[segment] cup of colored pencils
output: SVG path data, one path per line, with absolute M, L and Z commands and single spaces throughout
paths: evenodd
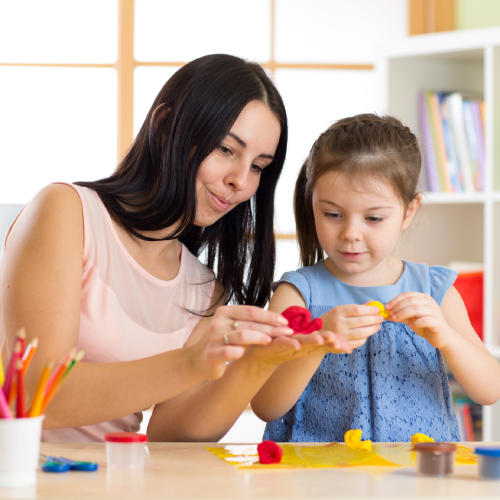
M 45 409 L 63 384 L 74 367 L 84 357 L 84 351 L 74 349 L 68 354 L 56 365 L 52 361 L 48 361 L 41 373 L 33 398 L 29 398 L 25 389 L 25 376 L 38 347 L 37 337 L 26 347 L 26 331 L 23 327 L 17 332 L 12 355 L 5 371 L 0 357 L 0 487 L 23 487 L 36 484 L 36 472 L 38 467 L 43 415 Z

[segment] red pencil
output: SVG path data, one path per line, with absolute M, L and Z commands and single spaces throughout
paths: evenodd
M 25 388 L 23 370 L 23 362 L 19 359 L 17 362 L 17 389 L 16 412 L 16 418 L 26 418 L 25 405 Z
M 4 394 L 7 400 L 9 399 L 9 393 L 13 382 L 16 369 L 17 361 L 21 354 L 21 346 L 20 342 L 16 339 L 12 356 L 10 360 L 9 365 L 7 370 L 5 382 L 3 388 Z
M 25 352 L 26 331 L 26 330 L 24 326 L 23 326 L 18 330 L 17 335 L 17 340 L 20 342 L 21 346 L 21 356 L 23 356 Z
M 59 388 L 60 382 L 64 374 L 71 364 L 73 359 L 70 357 L 68 357 L 65 362 L 61 370 L 57 374 L 51 386 L 48 391 L 46 391 L 43 402 L 42 407 L 40 414 L 44 413 L 47 406 L 55 395 Z

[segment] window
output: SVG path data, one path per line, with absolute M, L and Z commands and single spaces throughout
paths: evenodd
M 406 36 L 406 2 L 399 0 L 213 0 L 75 0 L 0 0 L 0 205 L 25 203 L 43 186 L 54 181 L 92 180 L 109 175 L 117 165 L 117 155 L 123 154 L 141 125 L 156 95 L 167 79 L 185 62 L 208 53 L 226 52 L 259 62 L 266 68 L 283 96 L 289 118 L 289 142 L 287 159 L 276 195 L 276 225 L 278 248 L 276 277 L 298 265 L 298 254 L 294 237 L 292 198 L 296 176 L 316 137 L 330 124 L 339 118 L 359 113 L 378 111 L 375 66 L 378 45 L 386 40 Z

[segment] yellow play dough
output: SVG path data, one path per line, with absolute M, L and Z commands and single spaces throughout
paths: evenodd
M 380 312 L 378 313 L 381 314 L 384 319 L 386 319 L 389 317 L 390 313 L 388 310 L 386 310 L 384 306 L 381 302 L 377 301 L 372 301 L 367 304 L 367 305 L 372 306 L 377 306 Z
M 424 434 L 420 433 L 417 433 L 411 436 L 412 449 L 413 448 L 414 450 L 415 444 L 419 443 L 434 442 L 436 441 L 432 438 Z
M 344 438 L 345 443 L 347 447 L 354 449 L 358 449 L 366 451 L 371 451 L 372 444 L 370 440 L 361 441 L 362 430 L 358 429 L 353 429 L 355 430 L 350 430 L 345 433 Z

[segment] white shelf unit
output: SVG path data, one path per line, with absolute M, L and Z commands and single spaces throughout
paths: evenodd
M 384 47 L 377 65 L 380 88 L 381 110 L 399 118 L 421 138 L 418 111 L 418 92 L 423 89 L 449 91 L 479 92 L 485 97 L 486 187 L 485 192 L 465 193 L 425 193 L 422 213 L 416 224 L 403 239 L 399 252 L 402 257 L 434 265 L 444 265 L 453 260 L 484 262 L 484 343 L 495 357 L 500 358 L 500 28 L 489 28 L 409 37 L 393 45 Z M 483 406 L 483 441 L 500 441 L 500 402 L 492 406 Z M 500 380 L 492 380 L 491 384 L 500 384 Z

